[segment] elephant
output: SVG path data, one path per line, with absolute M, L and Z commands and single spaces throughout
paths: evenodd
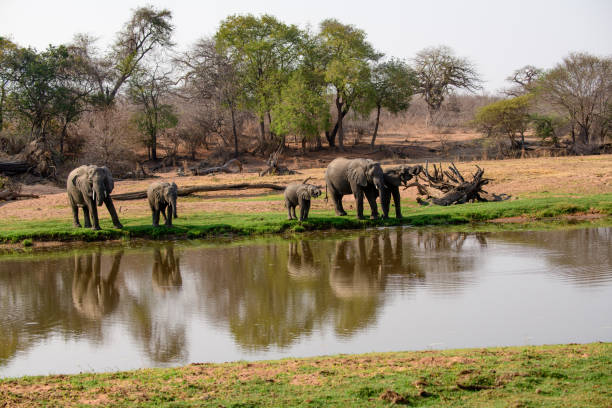
M 388 218 L 391 197 L 393 197 L 393 201 L 395 206 L 396 218 L 402 218 L 401 209 L 399 187 L 403 185 L 423 171 L 423 167 L 420 165 L 414 166 L 401 165 L 385 169 L 384 170 L 384 180 L 386 188 L 381 196 L 381 205 L 383 214 L 383 218 Z
M 177 195 L 177 186 L 175 183 L 161 182 L 154 182 L 147 188 L 147 195 L 152 214 L 152 222 L 154 227 L 159 226 L 160 211 L 164 218 L 166 226 L 171 227 L 172 225 L 172 217 L 178 218 L 176 205 Z
M 113 190 L 114 186 L 112 175 L 108 168 L 94 165 L 83 165 L 71 171 L 67 179 L 67 191 L 69 202 L 72 208 L 74 219 L 74 226 L 81 227 L 78 217 L 78 207 L 83 208 L 84 221 L 84 225 L 87 229 L 93 226 L 93 230 L 100 230 L 97 207 L 105 204 L 110 215 L 114 226 L 120 229 L 123 227 L 119 220 L 112 200 L 110 195 Z
M 363 196 L 365 195 L 371 208 L 371 218 L 378 218 L 378 210 L 376 202 L 377 195 L 383 194 L 385 188 L 383 171 L 379 163 L 369 159 L 357 159 L 335 158 L 328 166 L 325 173 L 326 189 L 329 189 L 335 206 L 335 211 L 337 215 L 342 216 L 347 215 L 342 206 L 342 196 L 348 194 L 354 194 L 357 206 L 357 217 L 363 220 Z
M 315 198 L 320 196 L 322 193 L 319 187 L 311 184 L 297 183 L 290 183 L 286 188 L 284 194 L 286 208 L 287 207 L 289 220 L 296 219 L 295 206 L 300 205 L 300 215 L 299 220 L 304 221 L 307 219 L 311 203 L 311 197 Z

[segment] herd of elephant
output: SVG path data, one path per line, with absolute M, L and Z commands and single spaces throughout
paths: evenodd
M 365 195 L 371 209 L 371 218 L 379 218 L 376 200 L 380 196 L 383 219 L 388 217 L 391 199 L 393 198 L 397 218 L 402 218 L 399 188 L 422 171 L 422 166 L 414 166 L 400 165 L 383 170 L 380 164 L 372 160 L 359 158 L 355 159 L 335 158 L 328 166 L 325 173 L 326 190 L 331 196 L 337 216 L 347 215 L 342 206 L 343 195 L 353 194 L 355 198 L 358 218 L 363 219 L 363 200 Z M 94 165 L 84 165 L 73 170 L 69 175 L 67 181 L 67 192 L 76 227 L 81 227 L 77 208 L 82 207 L 85 228 L 100 229 L 97 207 L 105 203 L 115 228 L 123 228 L 110 195 L 114 187 L 113 177 L 107 168 Z M 159 227 L 160 213 L 164 218 L 166 226 L 172 226 L 172 218 L 177 218 L 177 187 L 176 183 L 160 182 L 153 182 L 147 190 L 147 196 L 152 214 L 152 224 Z M 321 189 L 317 185 L 302 183 L 291 183 L 286 188 L 284 194 L 289 219 L 307 220 L 310 208 L 310 200 L 321 195 Z M 295 208 L 300 205 L 300 214 L 297 218 Z

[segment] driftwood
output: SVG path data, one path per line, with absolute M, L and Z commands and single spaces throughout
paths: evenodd
M 269 183 L 241 183 L 239 184 L 229 184 L 210 186 L 191 186 L 179 188 L 177 194 L 179 196 L 186 196 L 198 192 L 220 191 L 227 190 L 254 189 L 271 189 L 281 191 L 285 189 L 286 186 Z M 146 198 L 146 191 L 139 191 L 135 192 L 110 195 L 112 199 L 122 201 L 141 199 Z
M 258 176 L 271 175 L 292 175 L 298 172 L 291 170 L 286 167 L 279 164 L 279 156 L 282 151 L 283 145 L 282 145 L 273 153 L 272 153 L 267 161 L 267 167 L 260 172 Z
M 418 194 L 427 198 L 417 197 L 417 202 L 422 205 L 427 205 L 431 203 L 436 205 L 445 206 L 477 201 L 481 202 L 506 200 L 511 197 L 505 194 L 499 195 L 490 195 L 482 188 L 492 180 L 484 177 L 484 170 L 476 165 L 477 170 L 472 176 L 472 180 L 466 180 L 461 173 L 453 163 L 449 166 L 448 170 L 443 170 L 442 165 L 437 166 L 433 164 L 433 172 L 429 172 L 429 165 L 427 162 L 424 171 L 419 174 L 416 181 L 406 186 L 407 187 L 417 186 Z M 436 196 L 431 193 L 430 188 L 442 192 L 442 196 Z
M 208 166 L 208 162 L 201 162 L 194 166 L 189 166 L 189 167 L 184 164 L 183 168 L 179 168 L 177 171 L 177 175 L 181 176 L 194 175 L 205 175 L 217 173 L 240 173 L 244 170 L 242 164 L 239 160 L 235 159 L 231 159 L 221 166 L 209 167 L 203 167 Z M 236 168 L 232 168 L 233 165 Z
M 38 195 L 30 194 L 25 194 L 13 191 L 7 190 L 3 190 L 1 191 L 0 192 L 0 201 L 9 201 L 16 200 L 20 198 L 39 198 L 39 196 Z

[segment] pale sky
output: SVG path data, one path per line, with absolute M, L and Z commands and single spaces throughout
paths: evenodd
M 494 92 L 507 85 L 504 79 L 516 69 L 528 64 L 550 69 L 571 51 L 584 51 L 601 56 L 612 56 L 612 0 L 515 0 L 507 1 L 483 0 L 412 1 L 408 0 L 375 0 L 366 2 L 337 0 L 310 0 L 299 2 L 284 0 L 261 1 L 253 0 L 193 1 L 189 0 L 161 1 L 113 0 L 100 1 L 76 0 L 0 0 L 0 34 L 23 46 L 32 46 L 40 50 L 48 46 L 69 42 L 75 33 L 88 33 L 100 39 L 100 47 L 112 42 L 115 34 L 129 18 L 133 9 L 148 4 L 172 10 L 175 28 L 174 39 L 179 49 L 185 49 L 202 37 L 214 34 L 221 20 L 231 14 L 272 14 L 285 23 L 316 29 L 321 20 L 332 17 L 365 30 L 372 45 L 389 56 L 410 59 L 420 50 L 429 46 L 448 45 L 460 56 L 468 58 L 474 62 L 484 81 L 485 90 Z

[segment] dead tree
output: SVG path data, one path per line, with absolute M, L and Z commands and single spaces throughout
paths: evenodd
M 492 180 L 484 177 L 484 170 L 476 164 L 477 171 L 473 174 L 471 180 L 466 180 L 461 173 L 453 163 L 448 167 L 448 170 L 443 170 L 441 163 L 439 166 L 433 165 L 433 172 L 430 172 L 428 163 L 427 162 L 424 171 L 419 174 L 416 181 L 406 187 L 416 186 L 420 196 L 425 196 L 427 199 L 417 198 L 417 202 L 422 205 L 427 205 L 431 203 L 436 205 L 445 206 L 470 202 L 476 202 L 501 201 L 511 197 L 505 194 L 499 195 L 490 195 L 482 188 Z M 431 189 L 436 190 L 442 193 L 442 196 L 432 194 Z
M 281 144 L 277 150 L 273 153 L 270 156 L 266 163 L 268 167 L 263 170 L 259 173 L 259 176 L 269 175 L 291 175 L 296 174 L 296 171 L 291 170 L 286 167 L 279 164 L 280 160 L 279 157 L 282 152 L 284 146 Z
M 177 196 L 187 196 L 194 193 L 199 192 L 221 191 L 226 190 L 257 189 L 269 189 L 281 191 L 287 186 L 269 183 L 242 183 L 238 184 L 229 184 L 206 186 L 191 186 L 178 188 Z M 111 195 L 111 199 L 122 201 L 141 199 L 146 198 L 146 191 L 140 191 Z

